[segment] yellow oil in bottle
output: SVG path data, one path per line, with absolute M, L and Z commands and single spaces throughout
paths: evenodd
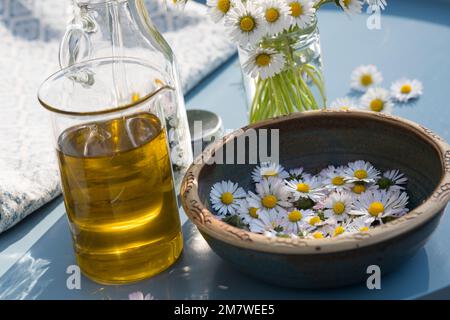
M 80 268 L 85 275 L 99 283 L 112 284 L 128 283 L 149 277 L 162 271 L 174 263 L 182 251 L 182 237 L 165 131 L 157 117 L 148 113 L 141 113 L 129 117 L 82 125 L 70 128 L 62 133 L 58 140 L 58 154 L 65 204 L 73 237 L 76 256 Z

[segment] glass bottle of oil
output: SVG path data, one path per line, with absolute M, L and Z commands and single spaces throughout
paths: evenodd
M 159 70 L 159 78 L 154 78 L 155 84 L 161 83 L 170 84 L 174 89 L 171 93 L 166 95 L 166 100 L 164 106 L 164 117 L 167 129 L 170 152 L 177 189 L 185 172 L 192 161 L 192 154 L 189 130 L 183 96 L 179 82 L 177 66 L 173 52 L 154 24 L 143 0 L 72 0 L 73 6 L 73 17 L 61 42 L 59 56 L 61 67 L 66 67 L 75 63 L 95 58 L 116 57 L 127 57 L 136 58 L 151 64 Z
M 106 58 L 91 60 L 73 65 L 58 72 L 45 81 L 39 91 L 39 99 L 42 105 L 52 112 L 57 153 L 60 170 L 65 205 L 72 235 L 76 259 L 83 273 L 95 281 L 106 284 L 121 284 L 140 280 L 159 273 L 174 263 L 182 251 L 182 237 L 177 203 L 163 110 L 168 96 L 173 90 L 169 85 L 152 81 L 159 77 L 158 69 L 139 60 L 128 58 Z

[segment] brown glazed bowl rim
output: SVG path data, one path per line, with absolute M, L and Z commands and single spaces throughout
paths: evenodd
M 395 116 L 367 111 L 329 110 L 320 110 L 297 113 L 268 120 L 247 126 L 230 134 L 207 148 L 199 157 L 203 156 L 203 163 L 196 161 L 189 167 L 181 185 L 181 197 L 184 210 L 188 217 L 197 227 L 203 233 L 211 237 L 237 247 L 275 254 L 314 254 L 338 252 L 373 245 L 409 232 L 419 227 L 431 219 L 444 209 L 450 199 L 450 147 L 445 141 L 430 130 L 416 123 Z M 267 125 L 280 124 L 286 120 L 299 119 L 305 119 L 317 117 L 347 117 L 357 118 L 382 121 L 414 133 L 433 147 L 440 156 L 443 174 L 438 185 L 426 201 L 403 217 L 363 233 L 357 233 L 331 239 L 310 239 L 269 237 L 240 229 L 227 224 L 216 218 L 202 202 L 199 198 L 198 189 L 198 177 L 204 165 L 214 152 L 229 141 L 239 136 L 248 129 L 257 129 Z

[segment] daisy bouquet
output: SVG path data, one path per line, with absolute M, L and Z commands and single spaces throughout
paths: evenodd
M 316 12 L 324 5 L 328 3 L 334 3 L 347 14 L 360 13 L 365 3 L 371 5 L 373 1 L 380 1 L 385 4 L 385 0 L 207 0 L 212 18 L 217 22 L 223 22 L 229 33 L 231 39 L 237 43 L 250 107 L 249 116 L 251 123 L 272 117 L 299 111 L 322 108 L 326 106 L 326 99 L 322 67 Z
M 333 238 L 348 234 L 366 232 L 370 229 L 405 215 L 408 211 L 409 198 L 406 191 L 407 178 L 398 170 L 389 170 L 382 173 L 366 161 L 358 160 L 343 166 L 330 166 L 313 175 L 300 168 L 288 170 L 276 163 L 263 163 L 255 168 L 252 174 L 255 189 L 246 191 L 233 181 L 222 181 L 213 185 L 210 195 L 210 203 L 217 217 L 234 226 L 271 237 Z

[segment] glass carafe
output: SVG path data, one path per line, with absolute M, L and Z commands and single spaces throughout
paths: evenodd
M 115 57 L 124 57 L 135 58 L 149 63 L 159 71 L 159 77 L 153 80 L 156 85 L 163 83 L 173 87 L 174 91 L 168 95 L 164 105 L 164 115 L 168 133 L 167 135 L 177 190 L 183 176 L 187 168 L 192 161 L 192 154 L 189 128 L 187 120 L 183 96 L 179 82 L 177 67 L 174 55 L 170 47 L 152 22 L 143 0 L 73 0 L 73 18 L 68 26 L 60 46 L 59 58 L 61 67 L 66 67 L 75 63 L 96 58 Z M 124 79 L 119 76 L 117 86 L 122 88 Z M 117 73 L 121 72 L 118 68 Z
M 164 107 L 173 90 L 168 84 L 151 81 L 160 77 L 159 70 L 144 62 L 129 58 L 101 58 L 75 64 L 56 73 L 43 83 L 38 94 L 40 103 L 51 112 L 63 194 L 77 261 L 83 273 L 97 282 L 108 284 L 121 284 L 140 280 L 156 274 L 172 265 L 181 254 L 182 238 L 174 181 L 166 136 L 167 132 L 164 119 Z M 117 82 L 122 82 L 123 87 L 118 87 Z

